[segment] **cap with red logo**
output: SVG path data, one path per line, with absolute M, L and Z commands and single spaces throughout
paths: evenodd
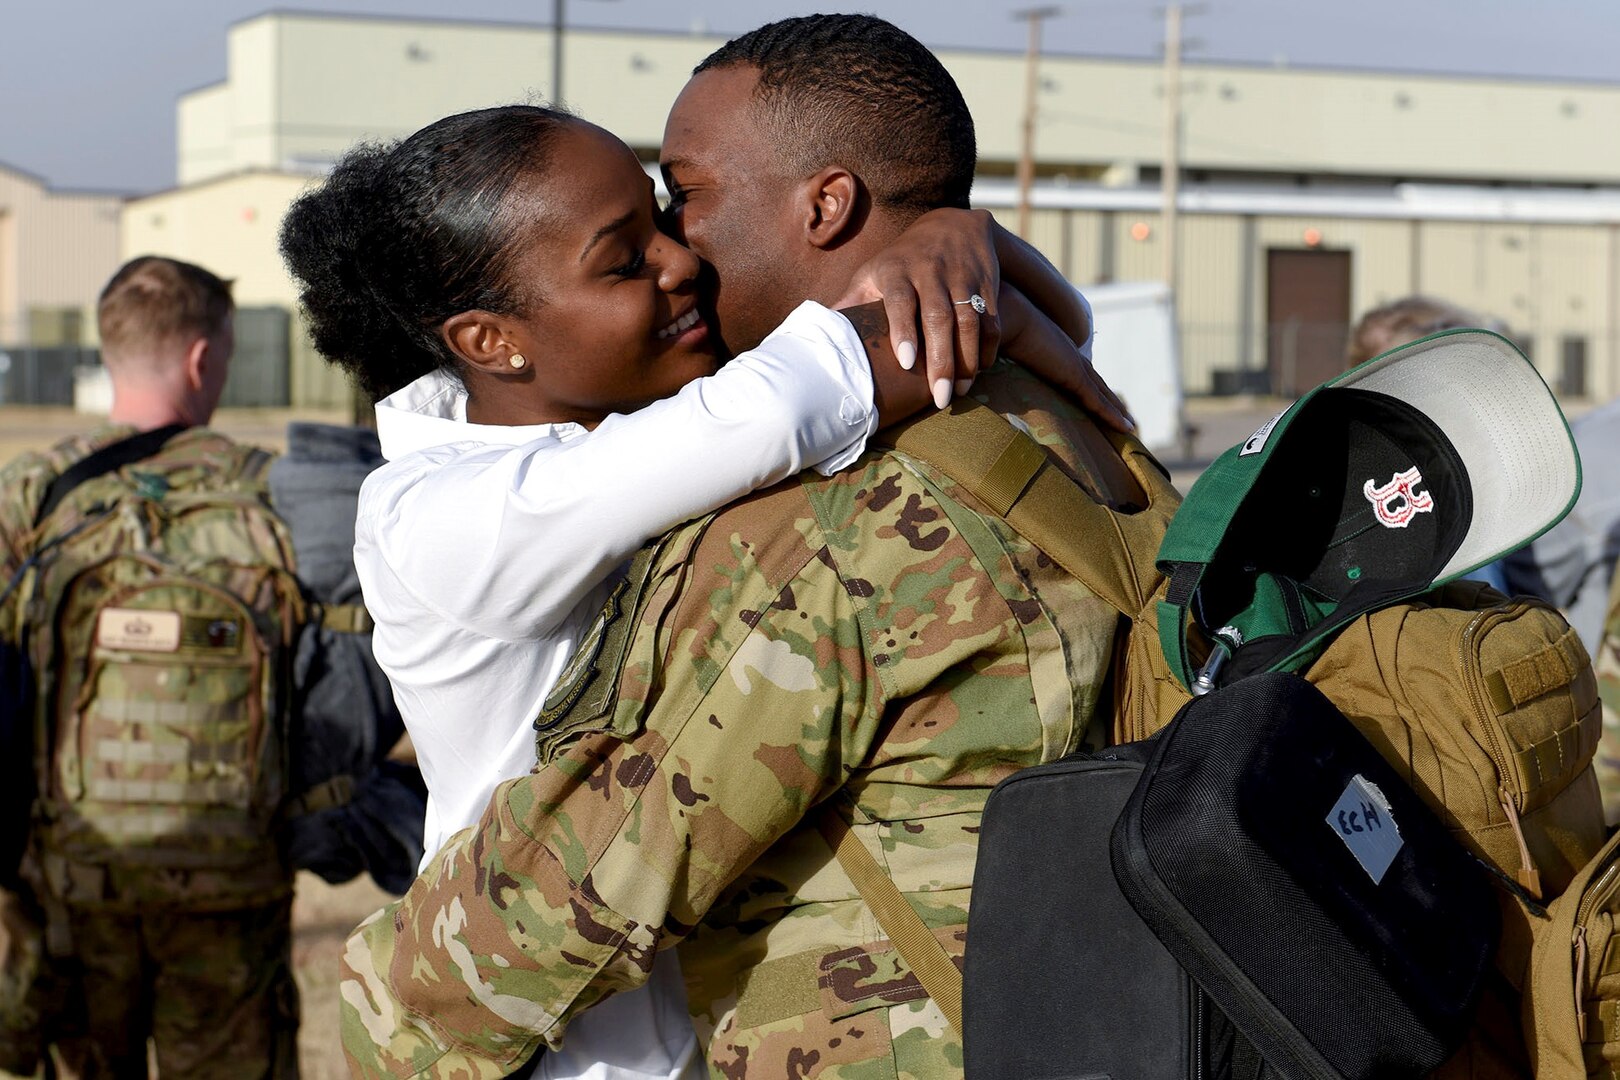
M 1157 559 L 1172 582 L 1159 622 L 1167 659 L 1185 685 L 1194 686 L 1185 648 L 1188 613 L 1227 652 L 1243 651 L 1241 671 L 1304 668 L 1336 630 L 1355 617 L 1464 575 L 1528 543 L 1562 518 L 1574 504 L 1582 483 L 1579 459 L 1564 416 L 1541 376 L 1512 342 L 1490 331 L 1458 328 L 1399 346 L 1318 387 L 1217 459 L 1195 483 L 1168 530 Z

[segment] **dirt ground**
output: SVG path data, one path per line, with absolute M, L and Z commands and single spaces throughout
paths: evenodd
M 329 886 L 310 873 L 299 874 L 293 912 L 294 937 L 293 962 L 302 997 L 302 1023 L 299 1039 L 299 1054 L 303 1080 L 347 1080 L 340 1044 L 337 981 L 338 962 L 343 945 L 354 925 L 393 898 L 364 877 L 340 886 Z

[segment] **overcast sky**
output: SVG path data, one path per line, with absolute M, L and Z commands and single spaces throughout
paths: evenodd
M 224 79 L 226 28 L 233 22 L 273 8 L 550 23 L 554 0 L 294 0 L 279 4 L 257 0 L 0 0 L 0 161 L 39 175 L 56 187 L 142 192 L 172 186 L 175 176 L 175 109 L 180 93 Z M 1187 37 L 1199 39 L 1188 59 L 1620 82 L 1620 2 L 1613 0 L 1213 0 L 1187 22 Z M 846 6 L 787 0 L 567 0 L 569 25 L 739 32 L 773 19 L 816 10 L 867 10 L 891 19 L 933 46 L 1023 49 L 1024 29 L 1010 15 L 1034 0 L 866 0 Z M 1059 53 L 1141 57 L 1157 55 L 1162 0 L 1070 0 L 1047 26 L 1046 48 Z

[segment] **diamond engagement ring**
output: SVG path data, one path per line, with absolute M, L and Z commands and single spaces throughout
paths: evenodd
M 976 313 L 982 316 L 987 313 L 987 304 L 985 299 L 982 295 L 975 293 L 967 299 L 953 302 L 953 306 L 970 305 Z

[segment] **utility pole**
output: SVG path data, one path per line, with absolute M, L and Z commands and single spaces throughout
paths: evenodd
M 1165 119 L 1165 146 L 1161 170 L 1163 279 L 1174 294 L 1178 277 L 1178 210 L 1182 133 L 1181 85 L 1182 31 L 1184 14 L 1200 14 L 1206 7 L 1202 4 L 1171 3 L 1162 11 L 1165 19 L 1164 70 L 1166 112 Z
M 566 23 L 565 0 L 553 0 L 552 84 L 551 105 L 561 107 L 563 103 L 564 44 Z
M 1027 21 L 1029 25 L 1028 45 L 1026 56 L 1026 80 L 1021 152 L 1017 170 L 1018 196 L 1017 232 L 1020 238 L 1028 239 L 1031 208 L 1030 204 L 1034 173 L 1034 147 L 1037 111 L 1038 73 L 1038 59 L 1040 51 L 1041 26 L 1044 19 L 1057 16 L 1062 12 L 1057 5 L 1019 10 L 1013 13 L 1013 18 Z
M 552 90 L 551 105 L 560 107 L 563 99 L 563 48 L 565 17 L 565 0 L 553 0 L 553 42 L 552 65 Z

